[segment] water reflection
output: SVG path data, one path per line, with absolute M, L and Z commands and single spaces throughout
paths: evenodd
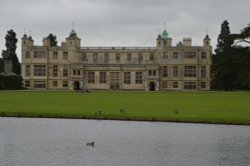
M 14 118 L 0 118 L 0 165 L 7 166 L 72 166 L 156 166 L 176 166 L 180 165 L 191 166 L 209 166 L 213 165 L 232 166 L 244 166 L 250 164 L 250 131 L 248 126 L 212 125 L 197 124 L 167 123 L 137 122 L 109 121 L 83 120 L 42 119 Z M 95 146 L 85 146 L 87 142 L 95 142 Z

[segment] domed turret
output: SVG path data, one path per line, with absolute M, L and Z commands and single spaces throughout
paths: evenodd
M 156 43 L 157 47 L 158 48 L 160 49 L 166 47 L 171 47 L 172 43 L 171 45 L 172 41 L 172 40 L 173 39 L 169 38 L 169 34 L 166 30 L 166 28 L 162 33 L 158 35 L 157 40 L 157 45 Z
M 162 33 L 161 37 L 164 39 L 167 39 L 169 34 L 168 33 L 165 29 Z
M 33 46 L 34 44 L 34 42 L 31 36 L 28 37 L 26 33 L 25 33 L 22 38 L 22 47 L 25 46 Z
M 207 34 L 203 40 L 203 46 L 206 46 L 204 47 L 209 46 L 212 44 L 210 42 L 211 40 L 208 34 Z
M 66 44 L 67 46 L 80 47 L 80 38 L 78 38 L 76 31 L 74 29 L 73 27 L 70 33 L 68 38 L 66 38 Z
M 70 33 L 69 38 L 78 38 L 77 35 L 76 31 L 73 29 L 72 29 Z

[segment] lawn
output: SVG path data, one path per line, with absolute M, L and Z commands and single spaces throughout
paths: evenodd
M 191 122 L 206 123 L 244 124 L 250 124 L 250 92 L 136 92 L 114 91 L 94 91 L 90 93 L 83 93 L 66 91 L 0 91 L 0 116 L 36 117 L 72 118 L 106 119 L 129 120 L 165 121 Z M 120 109 L 127 110 L 121 114 Z M 102 114 L 98 114 L 99 110 L 103 112 Z

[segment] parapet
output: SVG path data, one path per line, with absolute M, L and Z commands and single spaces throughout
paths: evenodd
M 192 38 L 183 38 L 183 46 L 192 46 Z

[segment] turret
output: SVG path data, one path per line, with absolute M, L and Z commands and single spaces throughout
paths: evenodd
M 210 40 L 208 33 L 203 40 L 203 45 L 204 47 L 208 47 L 211 46 L 211 38 Z
M 169 38 L 168 35 L 169 35 L 167 31 L 165 30 L 161 33 L 163 34 L 159 34 L 157 38 L 157 48 L 170 47 L 172 46 L 172 38 Z
M 66 46 L 70 47 L 74 46 L 72 47 L 80 47 L 81 45 L 81 40 L 82 39 L 78 38 L 77 34 L 73 28 L 72 31 L 70 33 L 68 38 L 66 38 Z
M 22 47 L 29 46 L 34 46 L 34 42 L 31 36 L 28 37 L 25 33 L 22 38 Z

